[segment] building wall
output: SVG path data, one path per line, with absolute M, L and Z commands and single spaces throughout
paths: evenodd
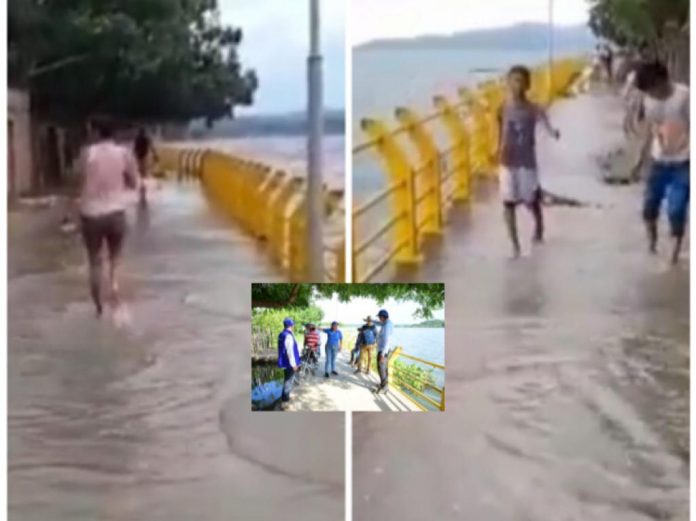
M 33 171 L 30 108 L 29 96 L 25 92 L 13 89 L 8 89 L 8 157 L 9 163 L 8 174 L 8 194 L 13 197 L 32 191 L 35 187 Z

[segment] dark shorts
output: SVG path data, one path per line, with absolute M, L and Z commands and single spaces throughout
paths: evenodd
M 120 255 L 123 245 L 126 229 L 126 215 L 124 210 L 111 213 L 99 216 L 82 216 L 81 219 L 83 240 L 91 263 L 98 262 L 100 258 L 100 251 L 105 242 L 107 246 L 112 259 Z
M 690 196 L 690 162 L 678 163 L 654 163 L 646 184 L 643 212 L 644 219 L 651 221 L 657 220 L 663 199 L 667 198 L 667 212 L 672 233 L 675 237 L 683 235 L 686 223 Z

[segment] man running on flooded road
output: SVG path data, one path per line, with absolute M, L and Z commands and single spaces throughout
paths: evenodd
M 378 312 L 379 325 L 381 326 L 377 337 L 377 358 L 380 380 L 379 386 L 374 389 L 375 394 L 384 393 L 388 392 L 388 357 L 391 346 L 391 342 L 393 334 L 393 324 L 389 317 L 389 313 L 383 309 Z
M 156 160 L 156 155 L 150 139 L 145 128 L 141 126 L 135 139 L 133 148 L 135 156 L 138 162 L 138 167 L 143 180 L 148 177 L 148 167 L 147 162 L 151 153 Z M 141 206 L 147 206 L 146 187 L 143 181 L 140 188 L 140 202 Z
M 123 246 L 126 230 L 127 191 L 137 189 L 139 182 L 139 172 L 134 156 L 128 149 L 117 144 L 113 138 L 114 128 L 109 120 L 96 121 L 97 141 L 93 144 L 86 146 L 81 153 L 79 170 L 82 177 L 82 185 L 80 199 L 80 210 L 82 233 L 88 256 L 91 295 L 96 308 L 97 316 L 101 316 L 103 309 L 101 294 L 102 268 L 102 246 L 106 243 L 109 259 L 109 277 L 112 302 L 116 309 L 119 303 L 117 271 Z
M 663 199 L 667 198 L 667 211 L 674 243 L 671 260 L 675 265 L 678 261 L 686 225 L 690 195 L 690 151 L 689 147 L 690 125 L 690 88 L 684 84 L 672 82 L 667 69 L 662 63 L 653 62 L 640 65 L 637 70 L 635 83 L 638 90 L 644 93 L 641 115 L 648 127 L 644 145 L 637 164 L 634 168 L 634 175 L 641 171 L 644 163 L 651 160 L 650 172 L 647 178 L 643 211 L 650 252 L 657 253 L 658 232 L 657 225 L 660 209 Z

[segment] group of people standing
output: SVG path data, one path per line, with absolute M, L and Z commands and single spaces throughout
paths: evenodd
M 324 378 L 328 379 L 339 374 L 336 370 L 336 357 L 343 348 L 343 334 L 337 321 L 332 322 L 330 328 L 321 329 L 314 324 L 305 324 L 303 350 L 301 352 L 294 333 L 295 321 L 289 317 L 283 320 L 283 330 L 278 337 L 278 366 L 284 370 L 284 379 L 281 399 L 284 403 L 289 402 L 297 374 L 304 363 L 317 364 L 321 356 L 320 350 L 321 338 L 320 331 L 326 335 L 325 352 Z M 362 371 L 368 375 L 372 362 L 372 357 L 376 352 L 377 368 L 380 379 L 379 384 L 371 390 L 376 394 L 386 393 L 388 389 L 388 359 L 393 333 L 393 326 L 387 310 L 383 309 L 377 313 L 378 319 L 375 323 L 370 316 L 364 319 L 365 324 L 359 328 L 355 346 L 351 352 L 350 365 L 355 368 L 356 375 Z

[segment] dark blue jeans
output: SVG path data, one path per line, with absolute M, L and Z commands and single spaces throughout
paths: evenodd
M 378 365 L 380 380 L 380 387 L 386 389 L 388 386 L 388 362 L 387 357 L 385 352 L 378 352 L 377 356 L 378 358 Z
M 647 221 L 654 221 L 658 219 L 663 199 L 667 198 L 667 212 L 670 224 L 672 235 L 679 238 L 684 235 L 690 196 L 690 163 L 686 161 L 681 163 L 665 163 L 655 162 L 646 183 L 643 217 Z
M 326 353 L 325 373 L 330 373 L 331 371 L 335 371 L 335 362 L 338 349 L 338 345 L 332 345 L 334 346 L 327 345 L 325 349 Z
M 290 400 L 290 393 L 291 393 L 295 378 L 295 372 L 293 368 L 284 368 L 284 380 L 282 396 L 282 401 L 286 402 Z

